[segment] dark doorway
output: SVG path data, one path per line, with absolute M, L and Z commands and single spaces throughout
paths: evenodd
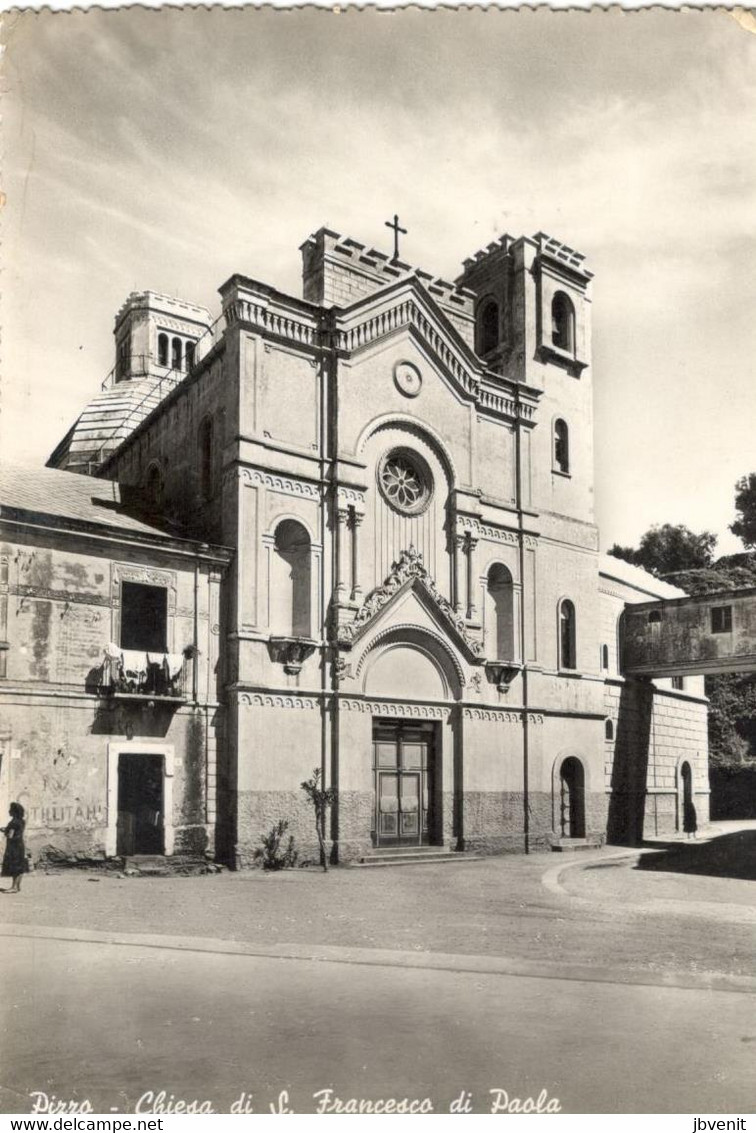
M 117 854 L 126 856 L 138 854 L 164 854 L 163 775 L 163 756 L 129 752 L 120 754 L 118 768 L 118 807 Z
M 160 587 L 128 582 L 123 582 L 121 600 L 121 648 L 128 650 L 139 650 L 152 653 L 165 653 L 167 649 L 167 591 L 165 587 Z
M 435 727 L 432 723 L 422 724 L 401 721 L 375 720 L 373 726 L 373 761 L 375 788 L 375 840 L 377 845 L 418 845 L 435 841 L 435 835 Z
M 571 838 L 585 838 L 585 803 L 584 770 L 581 761 L 574 757 L 569 757 L 563 761 L 560 771 L 560 820 L 561 836 Z

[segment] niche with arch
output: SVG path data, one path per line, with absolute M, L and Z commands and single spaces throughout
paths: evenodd
M 269 589 L 270 603 L 270 628 L 272 633 L 281 636 L 310 638 L 312 634 L 311 585 L 312 561 L 312 552 L 309 534 L 301 523 L 292 519 L 284 519 L 276 527 L 272 552 Z
M 486 604 L 485 619 L 486 651 L 489 657 L 496 660 L 516 660 L 515 610 L 514 605 L 514 589 L 512 576 L 507 567 L 500 563 L 495 563 L 489 569 L 486 582 Z

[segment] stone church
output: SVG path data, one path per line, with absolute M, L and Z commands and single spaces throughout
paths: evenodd
M 181 842 L 237 867 L 253 865 L 262 834 L 284 818 L 305 854 L 314 844 L 313 817 L 300 784 L 316 767 L 339 792 L 329 831 L 334 861 L 469 850 L 496 853 L 640 840 L 646 834 L 682 830 L 685 809 L 708 821 L 706 705 L 702 677 L 633 679 L 622 674 L 621 632 L 624 607 L 682 593 L 623 562 L 600 555 L 593 510 L 592 276 L 581 254 L 545 234 L 498 240 L 465 261 L 461 275 L 451 283 L 323 227 L 302 244 L 302 298 L 241 274 L 220 286 L 221 314 L 149 291 L 131 294 L 115 319 L 115 371 L 53 452 L 46 497 L 0 505 L 1 599 L 0 740 L 17 783 L 36 766 L 35 791 L 45 795 L 39 765 L 58 749 L 87 751 L 87 772 L 101 794 L 96 815 L 62 823 L 72 850 L 171 854 L 179 829 L 203 831 Z M 106 619 L 89 638 L 92 676 L 22 664 L 14 609 L 23 601 L 63 602 L 64 584 L 40 597 L 11 570 L 35 515 L 51 512 L 41 542 L 60 550 L 59 500 L 77 493 L 90 509 L 116 500 L 108 514 Z M 61 842 L 39 799 L 38 845 Z M 34 695 L 47 722 L 42 742 L 28 737 Z M 95 519 L 81 504 L 77 539 L 93 541 Z M 117 525 L 141 522 L 138 540 Z M 137 820 L 140 807 L 151 815 L 152 832 Z M 37 633 L 31 652 L 54 647 Z M 79 577 L 70 562 L 64 577 L 75 588 Z

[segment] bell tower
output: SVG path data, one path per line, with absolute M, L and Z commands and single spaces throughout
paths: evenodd
M 541 231 L 531 238 L 505 235 L 464 262 L 464 271 L 456 283 L 475 293 L 475 350 L 488 369 L 540 391 L 537 425 L 528 455 L 534 507 L 584 523 L 593 523 L 593 417 L 591 361 L 591 300 L 592 274 L 585 266 L 585 256 Z
M 209 347 L 212 335 L 210 314 L 205 308 L 150 291 L 131 294 L 116 315 L 114 331 L 116 354 L 115 366 L 102 385 L 101 391 L 87 405 L 48 459 L 48 466 L 94 476 L 109 456 L 191 370 L 194 364 Z
M 175 378 L 191 370 L 195 358 L 197 341 L 210 330 L 210 314 L 205 308 L 150 291 L 131 294 L 116 316 L 114 329 L 116 352 L 114 379 L 116 383 L 152 378 L 158 380 L 170 374 Z

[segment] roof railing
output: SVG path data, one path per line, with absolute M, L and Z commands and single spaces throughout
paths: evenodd
M 225 316 L 222 312 L 194 343 L 194 348 L 191 366 L 186 370 L 172 367 L 158 377 L 137 404 L 132 407 L 125 418 L 115 426 L 112 432 L 102 443 L 93 462 L 98 467 L 104 460 L 129 434 L 151 410 L 141 412 L 150 401 L 155 401 L 154 409 L 179 383 L 189 376 L 222 338 L 225 328 L 220 325 Z M 116 373 L 118 367 L 114 366 L 101 384 L 101 389 L 105 390 L 117 384 Z M 153 355 L 135 355 L 141 360 L 145 371 L 153 360 Z

